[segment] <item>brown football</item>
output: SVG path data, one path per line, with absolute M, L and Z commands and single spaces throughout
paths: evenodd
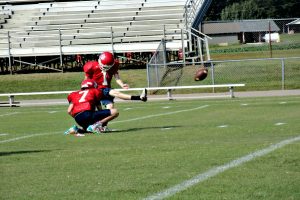
M 204 80 L 207 76 L 208 74 L 208 70 L 205 68 L 201 68 L 197 70 L 195 74 L 194 80 L 196 81 L 200 81 Z

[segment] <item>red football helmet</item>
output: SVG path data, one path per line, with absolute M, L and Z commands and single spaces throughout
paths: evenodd
M 97 88 L 97 84 L 94 80 L 90 79 L 85 79 L 87 80 L 83 80 L 81 84 L 81 89 L 96 88 Z
M 100 54 L 98 61 L 99 64 L 101 69 L 105 71 L 109 70 L 114 64 L 115 61 L 114 58 L 113 54 L 109 52 L 104 52 Z

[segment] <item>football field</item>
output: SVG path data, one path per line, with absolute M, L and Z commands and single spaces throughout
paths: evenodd
M 73 119 L 66 113 L 67 106 L 51 106 L 0 108 L 0 199 L 45 199 L 98 199 L 180 199 L 193 200 L 244 199 L 280 200 L 284 199 L 295 200 L 300 199 L 300 96 L 275 97 L 185 100 L 116 103 L 120 116 L 109 124 L 114 132 L 95 135 L 90 133 L 84 137 L 78 137 L 63 134 L 65 130 L 74 124 Z

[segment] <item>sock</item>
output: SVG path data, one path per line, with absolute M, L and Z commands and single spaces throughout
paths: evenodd
M 140 96 L 131 96 L 131 100 L 141 100 Z
M 78 133 L 83 134 L 87 132 L 88 131 L 82 130 L 84 129 L 79 128 L 77 132 Z

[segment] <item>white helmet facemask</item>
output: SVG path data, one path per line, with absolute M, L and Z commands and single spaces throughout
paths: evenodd
M 111 67 L 112 69 L 113 64 L 114 66 L 114 60 L 113 63 L 110 65 L 108 65 L 102 64 L 101 60 L 99 57 L 98 62 L 101 70 L 102 69 L 104 71 L 108 71 Z

